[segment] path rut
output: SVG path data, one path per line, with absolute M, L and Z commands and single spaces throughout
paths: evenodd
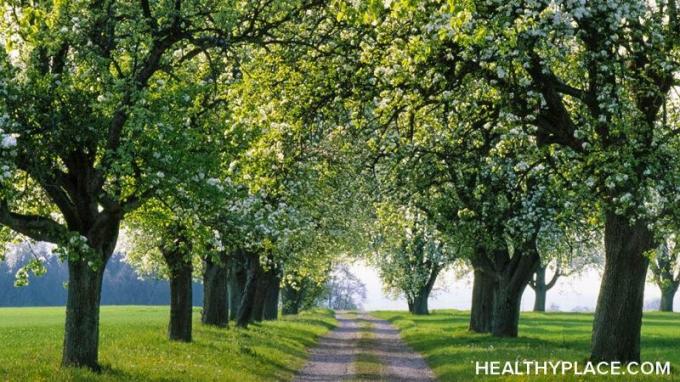
M 306 365 L 294 380 L 296 382 L 319 381 L 381 381 L 426 382 L 435 381 L 435 376 L 420 354 L 413 351 L 400 337 L 398 330 L 387 321 L 378 319 L 364 313 L 354 314 L 343 312 L 337 312 L 338 327 L 320 339 L 317 346 L 311 350 L 309 359 Z M 357 376 L 355 362 L 360 352 L 368 352 L 376 357 L 381 362 L 380 375 L 368 375 Z M 363 330 L 364 335 L 370 332 L 370 340 L 360 345 Z

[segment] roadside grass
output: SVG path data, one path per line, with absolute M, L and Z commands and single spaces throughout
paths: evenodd
M 360 335 L 358 343 L 359 352 L 356 357 L 354 365 L 355 376 L 356 374 L 355 380 L 380 380 L 383 373 L 383 365 L 380 359 L 375 353 L 376 346 L 374 333 L 372 332 L 373 324 L 369 321 L 362 318 L 358 318 L 359 323 Z
M 100 362 L 103 366 L 103 372 L 99 374 L 77 369 L 60 369 L 60 362 L 65 312 L 64 307 L 36 308 L 0 308 L 0 380 L 5 381 L 269 381 L 290 380 L 306 361 L 308 348 L 315 344 L 317 338 L 336 326 L 332 310 L 317 310 L 281 319 L 252 325 L 246 331 L 230 326 L 227 330 L 200 325 L 200 308 L 194 309 L 194 343 L 169 343 L 166 336 L 170 307 L 130 306 L 106 306 L 101 308 L 100 347 Z
M 402 338 L 412 347 L 423 355 L 440 381 L 555 381 L 680 381 L 680 313 L 645 312 L 643 320 L 642 347 L 642 361 L 669 361 L 671 365 L 671 376 L 652 375 L 644 376 L 638 375 L 598 376 L 586 375 L 576 376 L 572 374 L 562 375 L 486 376 L 476 374 L 475 362 L 494 361 L 552 361 L 559 360 L 583 363 L 588 358 L 593 318 L 592 314 L 568 313 L 536 313 L 522 312 L 520 321 L 519 338 L 499 339 L 486 334 L 475 334 L 468 331 L 469 312 L 446 310 L 438 310 L 427 316 L 415 316 L 405 312 L 384 311 L 372 312 L 373 316 L 385 319 L 393 323 L 401 332 Z

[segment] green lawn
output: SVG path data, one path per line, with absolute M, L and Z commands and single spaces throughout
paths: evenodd
M 193 381 L 269 381 L 290 380 L 306 360 L 306 349 L 315 343 L 317 337 L 336 325 L 331 311 L 307 312 L 281 320 L 251 326 L 247 330 L 207 328 L 199 323 L 199 309 L 194 310 L 194 342 L 190 344 L 171 343 L 166 340 L 166 327 L 169 315 L 169 307 L 126 306 L 122 307 L 106 306 L 101 310 L 100 361 L 104 367 L 104 372 L 98 375 L 81 370 L 59 368 L 63 335 L 64 308 L 0 308 L 0 380 L 21 381 L 43 380 L 48 381 L 79 380 L 106 381 L 120 380 Z
M 521 313 L 520 337 L 513 339 L 498 339 L 487 335 L 473 334 L 467 331 L 469 313 L 458 311 L 435 311 L 431 316 L 414 316 L 404 312 L 372 312 L 376 316 L 390 321 L 400 329 L 402 338 L 416 350 L 422 353 L 441 381 L 491 380 L 496 381 L 590 381 L 594 380 L 621 381 L 680 381 L 680 313 L 645 313 L 642 340 L 642 361 L 670 361 L 672 366 L 671 376 L 659 376 L 633 377 L 629 375 L 601 377 L 585 376 L 476 376 L 474 361 L 501 361 L 546 360 L 585 361 L 589 353 L 592 318 L 592 314 L 560 313 Z

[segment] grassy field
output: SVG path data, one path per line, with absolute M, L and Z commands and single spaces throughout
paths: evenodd
M 159 381 L 267 381 L 290 380 L 306 360 L 306 349 L 314 344 L 317 337 L 336 326 L 331 311 L 304 312 L 298 316 L 251 326 L 246 330 L 208 328 L 199 323 L 199 309 L 194 310 L 194 342 L 190 344 L 171 343 L 166 340 L 166 330 L 169 314 L 169 307 L 148 307 L 134 306 L 116 307 L 106 306 L 101 310 L 100 359 L 105 371 L 99 375 L 81 370 L 59 368 L 63 335 L 64 308 L 0 308 L 0 381 L 116 381 L 120 380 Z
M 642 340 L 642 361 L 670 361 L 672 366 L 671 376 L 637 376 L 625 375 L 601 377 L 585 376 L 475 376 L 475 361 L 488 361 L 559 360 L 584 362 L 588 356 L 592 321 L 592 314 L 560 313 L 522 313 L 520 325 L 520 337 L 513 339 L 497 339 L 488 335 L 474 334 L 467 331 L 469 313 L 456 311 L 437 311 L 429 316 L 414 316 L 404 312 L 377 312 L 373 315 L 390 321 L 401 330 L 402 338 L 415 350 L 421 352 L 441 381 L 462 381 L 479 380 L 502 381 L 600 381 L 680 381 L 680 313 L 645 313 Z

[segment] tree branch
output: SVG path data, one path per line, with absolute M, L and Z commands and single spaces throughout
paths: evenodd
M 38 241 L 45 241 L 58 244 L 67 232 L 65 227 L 51 219 L 36 215 L 27 215 L 15 213 L 11 211 L 6 201 L 2 200 L 0 203 L 0 223 L 19 233 Z

